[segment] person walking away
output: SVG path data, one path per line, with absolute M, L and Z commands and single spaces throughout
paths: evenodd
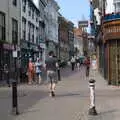
M 58 81 L 61 81 L 60 68 L 60 60 L 58 60 L 58 65 L 57 69 L 58 77 Z
M 90 65 L 90 58 L 88 56 L 85 60 L 86 70 L 86 77 L 89 77 Z
M 9 75 L 9 71 L 8 66 L 6 63 L 4 66 L 4 75 L 6 82 L 8 86 L 9 88 L 10 86 Z
M 40 60 L 39 59 L 38 57 L 37 60 L 35 63 L 35 72 L 36 76 L 35 74 L 36 78 L 35 76 L 36 80 L 35 79 L 36 83 L 40 84 L 41 82 L 41 75 L 42 71 L 41 70 L 42 64 Z
M 79 57 L 76 57 L 76 61 L 78 72 L 80 69 L 80 61 Z
M 73 55 L 71 59 L 72 71 L 74 71 L 75 63 L 75 59 Z
M 28 67 L 28 84 L 32 84 L 33 80 L 33 75 L 34 77 L 33 73 L 34 75 L 34 66 L 32 62 L 32 61 L 31 57 L 29 60 Z
M 57 79 L 56 74 L 58 65 L 57 60 L 54 56 L 54 52 L 52 50 L 51 52 L 50 50 L 49 55 L 45 62 L 45 66 L 47 71 L 47 79 L 49 83 L 50 96 L 54 97 L 55 95 L 55 89 L 57 81 Z

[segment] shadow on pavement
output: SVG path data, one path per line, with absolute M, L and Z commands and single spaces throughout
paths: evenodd
M 18 108 L 20 115 L 24 113 L 24 111 L 30 108 L 36 104 L 36 103 L 42 99 L 43 99 L 48 96 L 48 92 L 39 90 L 39 89 L 30 90 L 26 92 L 26 90 L 22 90 L 22 87 L 19 91 L 18 89 Z M 11 89 L 4 89 L 6 90 L 1 90 L 0 93 L 0 108 L 1 106 L 0 112 L 0 116 L 1 120 L 13 120 L 14 116 L 15 117 L 17 116 L 12 115 L 12 93 Z
M 114 120 L 115 118 L 114 113 L 119 112 L 120 112 L 120 110 L 116 109 L 111 110 L 105 111 L 99 113 L 99 111 L 97 116 L 90 116 L 89 114 L 88 120 Z
M 19 98 L 19 108 L 20 114 L 24 113 L 25 110 L 30 108 L 34 105 L 39 101 L 42 99 L 43 99 L 48 96 L 48 92 L 36 90 L 32 91 L 31 90 L 31 94 L 29 91 L 28 95 L 27 95 L 24 97 Z
M 88 93 L 84 93 L 86 94 L 79 92 L 81 93 L 73 93 L 61 94 L 56 95 L 56 97 L 59 97 L 57 98 L 62 97 L 74 97 L 72 96 L 76 97 L 87 98 L 85 97 L 89 98 L 89 97 Z
M 74 93 L 68 93 L 66 94 L 60 94 L 55 96 L 58 97 L 69 97 L 76 96 L 80 96 L 80 94 Z

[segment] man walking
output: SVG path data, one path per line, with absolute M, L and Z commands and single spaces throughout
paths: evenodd
M 90 58 L 88 56 L 85 60 L 86 70 L 86 77 L 89 77 L 90 65 Z
M 49 82 L 50 96 L 54 97 L 55 95 L 55 89 L 57 81 L 56 73 L 58 65 L 57 60 L 54 56 L 54 52 L 52 51 L 50 51 L 49 54 L 48 58 L 46 60 L 45 65 L 47 72 L 47 79 Z
M 72 71 L 74 71 L 75 63 L 75 57 L 73 55 L 71 59 Z

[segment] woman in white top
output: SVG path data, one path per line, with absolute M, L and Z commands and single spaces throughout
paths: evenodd
M 35 69 L 37 82 L 39 85 L 41 82 L 41 72 L 42 74 L 41 68 L 42 64 L 39 59 L 38 57 L 37 60 L 35 63 Z

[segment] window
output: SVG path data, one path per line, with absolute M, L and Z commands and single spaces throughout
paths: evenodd
M 26 20 L 23 16 L 22 21 L 22 39 L 25 40 L 26 40 Z
M 34 19 L 34 9 L 32 9 L 32 19 Z
M 22 0 L 22 7 L 24 13 L 26 10 L 26 0 Z
M 13 0 L 13 5 L 16 6 L 17 6 L 17 0 Z
M 32 35 L 31 38 L 32 36 L 31 40 L 34 44 L 34 25 L 32 25 L 31 27 L 32 33 L 31 31 Z
M 5 14 L 0 12 L 0 40 L 5 40 Z
M 31 25 L 29 21 L 28 23 L 28 41 L 30 41 L 30 29 Z
M 15 44 L 17 44 L 18 40 L 18 24 L 17 20 L 16 20 L 12 18 L 12 42 Z
M 28 6 L 28 15 L 31 16 L 31 7 L 29 3 Z
M 38 22 L 38 15 L 36 11 L 36 22 Z
M 38 46 L 39 43 L 39 39 L 38 41 L 39 37 L 39 34 L 37 26 L 36 29 L 36 43 Z

